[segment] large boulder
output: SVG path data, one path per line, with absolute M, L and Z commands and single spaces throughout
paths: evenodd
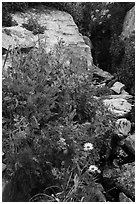
M 125 85 L 129 93 L 130 92 L 133 96 L 135 93 L 135 7 L 132 8 L 132 9 L 128 11 L 125 17 L 123 25 L 123 29 L 121 34 L 120 36 L 122 44 L 123 42 L 124 48 L 124 54 L 118 71 L 120 78 L 120 79 Z
M 124 116 L 130 112 L 132 108 L 132 106 L 129 102 L 128 103 L 126 99 L 122 98 L 107 98 L 109 99 L 104 99 L 103 102 L 106 107 L 108 107 L 108 108 L 111 112 L 117 116 Z
M 44 5 L 43 8 L 30 9 L 24 13 L 17 13 L 13 14 L 13 20 L 17 22 L 18 26 L 6 27 L 2 29 L 2 47 L 8 51 L 9 46 L 11 49 L 16 47 L 20 48 L 27 48 L 38 47 L 41 42 L 45 45 L 45 53 L 55 49 L 55 46 L 61 42 L 65 45 L 65 49 L 63 53 L 64 63 L 69 60 L 72 66 L 78 71 L 83 72 L 86 70 L 92 69 L 93 65 L 93 61 L 90 48 L 89 46 L 85 44 L 83 37 L 79 32 L 78 28 L 75 23 L 71 15 L 65 12 L 60 11 L 56 10 L 49 10 L 44 8 Z M 42 33 L 35 33 L 30 28 L 25 26 L 27 26 L 29 21 L 30 27 L 34 27 L 31 25 L 35 24 L 40 28 L 44 29 Z

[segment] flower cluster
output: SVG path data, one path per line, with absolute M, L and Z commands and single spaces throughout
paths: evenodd
M 59 150 L 63 150 L 64 154 L 67 154 L 68 152 L 68 145 L 65 140 L 65 139 L 61 137 L 57 143 L 58 145 Z
M 91 19 L 94 23 L 95 22 L 99 21 L 99 24 L 102 24 L 104 19 L 107 19 L 105 18 L 109 19 L 111 16 L 112 15 L 108 12 L 110 12 L 109 9 L 96 9 L 96 10 L 91 12 Z

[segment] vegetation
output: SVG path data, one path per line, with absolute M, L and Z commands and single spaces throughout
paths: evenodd
M 92 84 L 90 72 L 82 75 L 78 75 L 73 71 L 71 66 L 65 70 L 59 59 L 61 55 L 57 50 L 63 50 L 64 43 L 60 42 L 56 49 L 47 55 L 43 51 L 44 47 L 41 45 L 39 49 L 32 50 L 25 56 L 17 51 L 13 51 L 12 55 L 12 70 L 3 77 L 3 151 L 5 154 L 4 162 L 7 164 L 6 177 L 10 182 L 2 198 L 6 201 L 21 201 L 36 200 L 53 201 L 57 200 L 62 201 L 95 201 L 103 199 L 95 195 L 95 190 L 99 181 L 101 170 L 109 158 L 111 151 L 111 138 L 113 134 L 115 118 L 111 114 L 103 105 L 101 101 L 97 100 L 93 96 L 95 88 Z M 85 187 L 87 190 L 85 193 Z
M 31 201 L 76 202 L 92 202 L 105 201 L 100 185 L 102 176 L 102 170 L 108 163 L 112 162 L 115 156 L 114 151 L 117 141 L 114 134 L 114 124 L 116 119 L 104 106 L 102 102 L 98 97 L 110 94 L 110 90 L 105 87 L 94 86 L 91 71 L 79 74 L 72 64 L 66 67 L 61 58 L 65 45 L 62 41 L 48 54 L 45 53 L 45 45 L 39 44 L 39 48 L 31 49 L 28 54 L 24 54 L 19 50 L 12 50 L 10 54 L 12 61 L 12 68 L 6 72 L 3 72 L 2 91 L 2 125 L 3 131 L 2 144 L 4 156 L 3 161 L 7 167 L 5 177 L 9 182 L 4 191 L 3 196 L 3 201 L 17 202 L 22 201 L 26 202 Z M 116 3 L 60 2 L 48 2 L 43 5 L 52 6 L 61 10 L 69 12 L 73 17 L 78 26 L 81 33 L 91 37 L 94 48 L 94 58 L 95 64 L 99 64 L 100 68 L 117 74 L 120 80 L 125 83 L 128 89 L 134 88 L 134 69 L 135 65 L 134 58 L 134 36 L 129 39 L 122 40 L 119 36 L 121 32 L 123 20 L 126 13 L 135 3 Z M 12 26 L 12 18 L 10 12 L 23 11 L 27 8 L 37 5 L 36 3 L 14 3 L 5 2 L 3 5 L 3 26 Z M 43 33 L 45 28 L 40 25 L 36 20 L 31 18 L 28 23 L 23 25 L 27 29 L 33 31 L 33 35 Z M 134 123 L 134 109 L 131 117 Z
M 57 9 L 65 11 L 69 13 L 73 16 L 74 20 L 78 26 L 79 30 L 82 34 L 90 37 L 93 45 L 94 50 L 92 50 L 93 53 L 94 63 L 104 70 L 117 74 L 117 71 L 120 70 L 118 73 L 121 77 L 118 79 L 126 85 L 127 89 L 130 93 L 133 92 L 134 87 L 131 83 L 131 78 L 133 78 L 134 72 L 134 67 L 130 69 L 130 73 L 129 77 L 123 74 L 123 70 L 125 66 L 127 58 L 134 64 L 134 50 L 132 50 L 133 55 L 128 54 L 125 47 L 127 43 L 120 41 L 119 37 L 122 31 L 123 21 L 127 11 L 131 9 L 134 5 L 134 2 L 110 2 L 108 3 L 104 2 L 100 3 L 96 2 L 52 2 L 40 3 L 32 2 L 34 3 L 24 2 L 26 3 L 20 2 L 14 3 L 5 2 L 3 5 L 3 25 L 10 26 L 12 25 L 12 20 L 11 16 L 9 12 L 23 11 L 27 8 L 32 7 L 36 5 L 41 5 L 53 7 Z M 31 19 L 26 26 L 27 29 L 33 30 L 34 34 L 43 33 L 44 28 L 38 24 L 34 23 Z M 127 73 L 129 70 L 129 68 L 126 68 Z M 131 86 L 133 87 L 131 91 Z

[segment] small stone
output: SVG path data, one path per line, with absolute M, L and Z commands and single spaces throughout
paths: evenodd
M 126 86 L 120 82 L 115 82 L 111 88 L 109 88 L 118 94 L 120 94 L 124 88 Z
M 121 118 L 117 120 L 116 123 L 116 128 L 117 128 L 116 132 L 118 135 L 121 134 L 125 136 L 127 136 L 129 133 L 131 129 L 131 122 L 125 118 Z

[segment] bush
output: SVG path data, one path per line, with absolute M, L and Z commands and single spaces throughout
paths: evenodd
M 102 161 L 107 161 L 108 155 L 111 150 L 111 137 L 113 133 L 115 119 L 109 111 L 103 106 L 102 102 L 93 97 L 95 88 L 92 84 L 91 79 L 91 73 L 83 74 L 79 75 L 73 71 L 73 67 L 66 68 L 60 63 L 60 59 L 64 46 L 61 41 L 57 46 L 55 50 L 48 54 L 45 54 L 45 47 L 41 45 L 39 49 L 33 49 L 25 56 L 17 51 L 13 51 L 11 55 L 12 59 L 12 68 L 7 75 L 3 76 L 3 131 L 3 151 L 6 155 L 5 162 L 7 166 L 7 177 L 10 181 L 4 192 L 3 201 L 24 201 L 35 200 L 54 201 L 57 199 L 60 201 L 80 201 L 84 195 L 85 201 L 95 201 L 94 192 L 90 197 L 84 193 L 85 186 L 91 188 L 90 184 L 93 183 L 93 190 L 96 184 L 95 180 L 100 172 L 99 168 L 103 165 Z M 44 193 L 43 198 L 40 193 Z M 52 196 L 53 192 L 56 197 Z

